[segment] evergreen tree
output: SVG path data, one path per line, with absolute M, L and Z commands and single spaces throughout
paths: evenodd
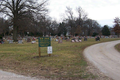
M 102 35 L 107 36 L 111 35 L 110 34 L 110 31 L 108 27 L 108 25 L 104 25 L 103 29 L 102 30 Z

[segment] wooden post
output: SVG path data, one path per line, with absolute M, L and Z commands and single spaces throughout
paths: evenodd
M 41 53 L 40 48 L 39 46 L 39 59 L 41 57 Z
M 52 54 L 49 54 L 49 58 L 51 55 Z

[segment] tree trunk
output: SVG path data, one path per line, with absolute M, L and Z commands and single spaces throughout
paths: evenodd
M 4 31 L 4 38 L 6 36 Z
M 17 42 L 17 36 L 18 38 L 17 33 L 18 33 L 17 30 L 17 26 L 13 26 L 13 41 L 16 42 Z
M 13 25 L 13 41 L 16 42 L 17 42 L 17 38 L 18 36 L 17 37 L 18 31 L 17 21 L 18 22 L 17 16 L 17 14 L 18 16 L 17 11 L 14 12 Z

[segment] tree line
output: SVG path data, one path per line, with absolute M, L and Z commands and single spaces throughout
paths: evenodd
M 80 7 L 76 8 L 77 17 L 73 15 L 75 14 L 74 13 L 71 7 L 66 7 L 65 13 L 66 17 L 63 18 L 62 22 L 58 22 L 55 20 L 53 21 L 51 17 L 48 14 L 49 11 L 47 7 L 48 3 L 48 0 L 39 0 L 39 3 L 38 0 L 1 0 L 0 3 L 0 13 L 4 14 L 4 17 L 0 18 L 0 34 L 6 35 L 10 35 L 13 34 L 13 40 L 16 41 L 17 41 L 18 34 L 23 37 L 23 36 L 28 35 L 38 36 L 53 35 L 62 35 L 67 36 L 71 35 L 76 36 L 76 35 L 81 36 L 91 36 L 102 35 L 102 34 L 104 31 L 102 27 L 100 25 L 96 20 L 89 19 L 87 16 L 87 13 Z M 108 25 L 107 28 L 109 28 Z

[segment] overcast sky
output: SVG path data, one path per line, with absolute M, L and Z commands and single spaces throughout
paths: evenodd
M 120 17 L 120 0 L 49 0 L 49 4 L 50 16 L 53 18 L 57 19 L 57 21 L 60 21 L 63 15 L 64 13 L 65 15 L 66 6 L 68 6 L 72 8 L 74 10 L 76 10 L 76 7 L 80 7 L 78 6 L 82 7 L 83 10 L 88 14 L 88 18 L 90 18 L 94 20 L 98 21 L 98 22 L 101 26 L 106 25 L 108 25 L 112 27 L 113 26 L 113 22 L 115 17 Z

